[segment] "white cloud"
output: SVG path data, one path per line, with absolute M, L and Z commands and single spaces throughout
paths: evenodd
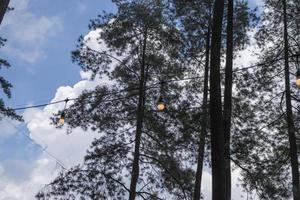
M 102 31 L 103 30 L 92 30 L 94 31 L 90 31 L 90 33 L 85 36 L 84 39 L 86 46 L 87 46 L 91 49 L 97 51 L 104 51 L 108 50 L 104 42 L 105 41 L 97 40 L 97 37 L 98 39 L 100 35 Z
M 29 109 L 24 112 L 24 118 L 31 137 L 35 142 L 46 148 L 47 152 L 49 152 L 61 161 L 66 168 L 69 168 L 77 164 L 81 163 L 86 152 L 94 138 L 98 137 L 98 134 L 91 131 L 86 132 L 80 129 L 81 128 L 74 129 L 72 134 L 66 135 L 66 128 L 61 129 L 57 129 L 52 125 L 50 123 L 50 117 L 54 113 L 63 108 L 65 104 L 57 104 L 53 105 L 49 105 L 43 109 Z M 26 163 L 26 161 L 14 160 L 9 160 L 0 166 L 0 200 L 14 199 L 23 200 L 34 199 L 34 196 L 43 185 L 49 183 L 57 174 L 61 168 L 57 164 L 55 160 L 44 151 L 38 158 L 31 163 Z M 82 80 L 71 87 L 69 86 L 59 87 L 52 101 L 62 100 L 68 97 L 71 98 L 77 97 L 84 89 L 90 89 L 95 87 L 100 82 L 96 81 Z
M 21 59 L 29 63 L 33 63 L 40 59 L 44 58 L 46 54 L 43 48 L 43 44 L 51 37 L 57 34 L 62 31 L 63 27 L 62 22 L 60 18 L 56 16 L 38 16 L 33 13 L 29 11 L 28 6 L 30 0 L 12 0 L 10 6 L 14 8 L 14 10 L 8 13 L 5 17 L 2 25 L 0 30 L 5 30 L 9 35 L 8 41 L 6 45 L 3 49 L 5 53 L 10 54 L 15 54 Z
M 67 135 L 65 128 L 61 129 L 57 129 L 52 125 L 50 123 L 50 116 L 64 108 L 64 103 L 60 104 L 49 105 L 42 109 L 29 109 L 25 111 L 23 115 L 31 138 L 38 144 L 45 148 L 48 152 L 44 152 L 29 164 L 25 161 L 15 160 L 9 160 L 5 163 L 0 165 L 0 200 L 23 200 L 34 199 L 34 195 L 46 184 L 52 181 L 61 169 L 53 158 L 46 153 L 49 152 L 53 155 L 67 168 L 82 163 L 84 156 L 94 138 L 99 137 L 99 134 L 91 131 L 84 131 L 79 128 L 73 130 L 72 134 Z M 91 81 L 89 79 L 91 75 L 89 72 L 80 72 L 82 80 L 72 86 L 60 86 L 57 90 L 52 101 L 59 101 L 68 98 L 74 98 L 81 94 L 84 89 L 91 89 L 101 84 L 107 84 L 109 80 L 105 79 L 100 80 L 96 78 L 95 80 Z M 98 44 L 97 40 L 93 39 L 99 34 L 99 31 L 92 31 L 85 37 L 86 41 L 91 35 L 91 39 L 87 42 L 89 47 L 99 51 L 104 51 L 106 48 L 104 43 Z M 14 171 L 18 171 L 17 167 L 22 167 L 22 170 L 14 174 Z M 22 6 L 26 8 L 25 2 Z M 31 40 L 30 36 L 27 40 Z M 68 105 L 72 103 L 71 101 Z
M 42 109 L 29 109 L 24 112 L 23 116 L 31 138 L 42 147 L 46 149 L 47 152 L 44 152 L 29 164 L 24 161 L 16 160 L 9 160 L 5 163 L 0 165 L 0 200 L 23 200 L 34 199 L 34 195 L 46 184 L 52 181 L 61 169 L 52 155 L 56 157 L 67 169 L 82 162 L 85 154 L 94 138 L 99 137 L 99 134 L 91 131 L 84 131 L 79 128 L 73 130 L 72 134 L 66 135 L 66 126 L 62 129 L 57 129 L 52 125 L 50 123 L 50 117 L 55 113 L 64 108 L 64 103 L 60 104 L 49 105 Z M 80 73 L 82 80 L 72 86 L 62 86 L 58 88 L 51 102 L 63 100 L 67 98 L 76 98 L 83 90 L 95 88 L 97 85 L 104 84 L 102 80 L 96 79 L 92 81 L 89 79 L 91 74 L 88 72 L 81 72 Z M 105 45 L 96 45 L 96 40 L 92 40 L 88 43 L 98 50 L 105 50 Z M 18 171 L 17 167 L 22 167 L 22 170 L 19 170 L 19 174 L 13 172 Z M 89 36 L 95 36 L 96 32 L 90 32 Z M 4 138 L 7 133 L 2 133 Z M 51 155 L 47 154 L 48 151 Z M 68 105 L 72 103 L 71 101 Z

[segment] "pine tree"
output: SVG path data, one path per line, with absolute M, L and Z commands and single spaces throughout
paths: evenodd
M 231 198 L 231 173 L 230 148 L 231 126 L 232 99 L 232 88 L 233 82 L 232 78 L 233 60 L 233 30 L 234 4 L 234 0 L 228 0 L 227 4 L 227 27 L 226 34 L 227 32 L 226 45 L 226 55 L 225 78 L 224 96 L 223 117 L 224 135 L 225 151 L 225 183 L 225 199 L 230 200 Z
M 182 31 L 185 39 L 185 57 L 190 61 L 186 64 L 189 65 L 189 73 L 194 74 L 199 74 L 199 76 L 203 76 L 203 78 L 198 80 L 192 80 L 187 87 L 192 95 L 188 97 L 190 102 L 198 102 L 200 105 L 198 111 L 199 118 L 197 118 L 193 121 L 200 125 L 199 129 L 187 129 L 184 131 L 188 131 L 194 135 L 195 140 L 190 140 L 196 148 L 192 149 L 196 163 L 191 161 L 191 165 L 196 165 L 196 169 L 194 181 L 193 198 L 195 200 L 199 200 L 201 197 L 201 190 L 202 172 L 205 154 L 205 144 L 207 140 L 208 112 L 208 81 L 210 45 L 211 32 L 210 30 L 212 14 L 212 1 L 188 1 L 174 0 L 178 20 L 179 19 L 183 25 Z M 191 126 L 197 127 L 196 124 Z M 205 69 L 201 69 L 203 65 Z M 193 15 L 189 14 L 193 12 Z
M 297 32 L 297 23 L 299 17 L 294 10 L 297 10 L 296 1 L 265 1 L 266 8 L 262 16 L 262 21 L 257 37 L 258 43 L 262 49 L 262 55 L 260 55 L 260 63 L 252 68 L 239 79 L 239 87 L 241 95 L 239 105 L 239 113 L 235 113 L 235 116 L 243 112 L 243 119 L 235 117 L 235 130 L 238 134 L 234 138 L 240 142 L 234 144 L 235 159 L 245 170 L 243 174 L 245 187 L 249 190 L 255 190 L 262 199 L 289 199 L 293 192 L 294 199 L 298 199 L 297 192 L 299 176 L 297 175 L 298 167 L 295 163 L 297 155 L 296 144 L 295 138 L 296 134 L 294 125 L 298 120 L 298 107 L 294 98 L 298 92 L 294 84 L 290 85 L 290 76 L 291 66 L 295 65 L 293 55 L 299 51 L 299 46 L 297 43 L 298 34 L 292 34 Z M 290 167 L 292 167 L 292 173 L 288 172 Z
M 221 53 L 222 29 L 224 6 L 224 1 L 215 1 L 213 12 L 212 35 L 211 49 L 210 66 L 210 121 L 211 125 L 210 129 L 211 133 L 211 148 L 212 170 L 212 199 L 215 200 L 225 199 L 225 162 L 224 141 L 223 124 L 222 109 L 221 88 L 220 83 L 221 85 L 220 69 Z
M 174 0 L 177 16 L 181 23 L 179 27 L 183 27 L 182 30 L 185 40 L 185 50 L 184 50 L 186 59 L 190 61 L 187 64 L 189 67 L 188 73 L 197 74 L 204 77 L 200 80 L 193 80 L 186 86 L 193 95 L 188 97 L 190 102 L 197 102 L 201 101 L 199 108 L 200 119 L 198 119 L 202 128 L 198 130 L 194 129 L 194 130 L 187 129 L 186 131 L 194 132 L 195 138 L 198 138 L 194 144 L 198 147 L 194 154 L 197 162 L 197 166 L 194 189 L 194 199 L 200 199 L 203 158 L 205 154 L 204 147 L 206 135 L 206 129 L 208 118 L 205 114 L 205 110 L 208 110 L 208 105 L 204 102 L 206 102 L 205 88 L 207 77 L 205 69 L 201 69 L 201 67 L 208 68 L 208 63 L 206 62 L 209 58 L 210 40 L 211 34 L 207 34 L 208 30 L 211 25 L 212 11 L 213 1 L 188 1 Z M 235 31 L 233 35 L 232 44 L 235 50 L 233 53 L 231 60 L 238 55 L 238 51 L 245 48 L 249 42 L 248 31 L 255 25 L 256 17 L 253 11 L 248 8 L 246 1 L 236 1 L 234 8 L 234 24 L 233 24 Z M 226 47 L 226 38 L 222 37 L 222 57 L 225 57 Z M 227 35 L 225 25 L 222 34 Z M 226 11 L 223 16 L 228 16 Z M 227 22 L 226 17 L 223 23 Z M 190 165 L 195 165 L 192 161 Z M 207 150 L 206 154 L 210 153 Z M 226 101 L 228 102 L 228 97 Z M 230 172 L 230 167 L 228 171 Z
M 236 11 L 234 7 L 233 1 L 228 1 L 228 8 L 226 13 L 227 17 L 227 30 L 226 57 L 224 106 L 222 110 L 222 105 L 220 81 L 220 66 L 219 50 L 217 49 L 223 46 L 218 42 L 222 41 L 222 37 L 216 34 L 216 37 L 221 37 L 220 41 L 219 38 L 212 38 L 215 43 L 215 50 L 212 43 L 211 56 L 210 95 L 211 140 L 212 147 L 212 160 L 213 182 L 215 182 L 215 189 L 213 184 L 213 199 L 231 199 L 231 188 L 230 145 L 231 110 L 232 88 L 232 72 L 234 53 L 233 49 L 234 45 L 237 49 L 243 49 L 248 42 L 248 37 L 246 31 L 256 19 L 256 16 L 249 10 L 245 1 L 238 2 Z M 222 29 L 222 23 L 223 19 L 220 15 L 222 9 L 224 9 L 224 3 L 219 2 L 219 7 L 217 7 L 218 3 L 215 1 L 215 9 L 218 8 L 218 12 L 214 9 L 214 18 L 216 14 L 218 19 L 214 19 L 214 23 L 219 24 L 219 27 L 215 26 L 219 32 L 220 25 Z M 214 160 L 215 158 L 215 170 L 214 167 Z M 237 27 L 234 23 L 239 24 Z M 234 17 L 236 17 L 235 23 L 234 21 Z M 241 30 L 245 30 L 244 34 Z M 235 33 L 233 30 L 235 27 Z M 212 52 L 216 50 L 218 52 Z
M 94 77 L 98 75 L 106 75 L 113 80 L 117 77 L 119 81 L 115 88 L 99 87 L 95 90 L 84 93 L 78 104 L 74 104 L 67 112 L 71 128 L 79 127 L 92 129 L 96 131 L 107 131 L 106 128 L 99 129 L 98 125 L 100 120 L 103 127 L 119 127 L 126 126 L 129 121 L 119 124 L 124 119 L 126 114 L 122 116 L 118 116 L 117 120 L 113 119 L 112 114 L 103 112 L 104 107 L 113 107 L 116 113 L 115 107 L 121 108 L 122 112 L 126 111 L 129 105 L 108 103 L 103 104 L 97 111 L 104 115 L 109 115 L 109 117 L 101 119 L 102 116 L 90 117 L 91 109 L 86 109 L 85 105 L 103 102 L 100 98 L 110 98 L 98 96 L 91 100 L 86 98 L 94 94 L 113 93 L 110 97 L 114 99 L 126 99 L 126 93 L 131 98 L 141 97 L 134 104 L 130 106 L 130 110 L 134 110 L 136 106 L 145 111 L 139 112 L 139 117 L 134 113 L 130 113 L 131 119 L 139 119 L 139 128 L 134 129 L 140 131 L 136 136 L 145 135 L 139 140 L 135 140 L 135 156 L 139 162 L 135 162 L 134 176 L 131 183 L 131 189 L 123 182 L 124 176 L 112 177 L 111 174 L 121 174 L 120 168 L 131 169 L 128 159 L 126 165 L 117 165 L 107 159 L 108 164 L 98 159 L 97 156 L 104 157 L 108 151 L 110 155 L 119 155 L 118 160 L 125 159 L 133 147 L 123 148 L 127 144 L 117 143 L 112 150 L 110 145 L 104 145 L 116 140 L 122 134 L 112 133 L 119 130 L 110 130 L 110 136 L 109 140 L 101 138 L 94 142 L 88 154 L 84 165 L 75 167 L 69 171 L 61 174 L 51 185 L 49 193 L 55 196 L 64 195 L 70 198 L 79 193 L 91 198 L 103 198 L 108 196 L 104 189 L 108 187 L 116 194 L 115 198 L 122 198 L 128 192 L 132 194 L 131 198 L 137 195 L 144 195 L 135 189 L 139 174 L 142 173 L 142 180 L 149 180 L 151 187 L 155 185 L 160 186 L 161 191 L 168 192 L 175 198 L 179 199 L 200 198 L 200 191 L 206 132 L 208 119 L 205 113 L 208 112 L 207 100 L 208 92 L 208 67 L 210 44 L 209 18 L 211 17 L 211 2 L 195 2 L 201 12 L 192 18 L 188 15 L 191 7 L 195 7 L 187 2 L 176 1 L 178 11 L 185 27 L 180 31 L 180 25 L 175 24 L 174 35 L 169 33 L 157 34 L 157 42 L 166 38 L 174 40 L 166 45 L 161 52 L 163 56 L 151 56 L 151 62 L 155 61 L 155 65 L 159 66 L 163 63 L 169 63 L 163 71 L 157 70 L 160 74 L 146 83 L 157 81 L 166 78 L 165 74 L 182 74 L 173 58 L 183 56 L 180 62 L 191 66 L 187 73 L 204 75 L 204 81 L 199 82 L 194 80 L 187 84 L 183 90 L 177 85 L 167 83 L 168 94 L 167 98 L 171 105 L 164 114 L 147 112 L 150 105 L 149 100 L 141 99 L 144 86 L 141 85 L 141 79 L 131 82 L 134 78 L 144 74 L 145 69 L 135 67 L 133 71 L 130 57 L 123 59 L 125 48 L 120 45 L 121 41 L 127 45 L 134 43 L 128 38 L 122 38 L 125 24 L 121 24 L 117 30 L 112 26 L 118 18 L 111 14 L 93 21 L 91 25 L 94 29 L 111 27 L 111 32 L 102 31 L 100 38 L 109 44 L 115 40 L 108 51 L 100 53 L 87 48 L 82 41 L 78 51 L 74 53 L 74 59 L 87 71 L 92 71 Z M 240 26 L 234 37 L 237 49 L 242 48 L 247 41 L 245 26 L 249 22 L 246 14 L 242 21 L 236 22 Z M 122 71 L 109 72 L 112 57 L 120 57 Z M 164 10 L 163 15 L 168 25 L 174 27 L 172 17 L 168 16 L 170 11 Z M 174 41 L 178 42 L 179 35 L 178 30 L 185 41 L 184 47 L 179 46 L 175 43 L 176 48 L 172 47 Z M 121 88 L 134 88 L 133 92 L 124 90 L 124 94 L 118 94 L 111 92 Z M 116 1 L 121 8 L 125 9 L 131 3 L 124 1 Z M 101 167 L 106 165 L 116 167 L 108 174 Z M 122 21 L 130 24 L 135 22 L 132 18 L 124 15 Z M 149 57 L 136 53 L 139 60 L 138 64 L 143 63 L 143 58 L 148 61 Z M 145 41 L 141 36 L 138 49 L 142 52 Z M 244 11 L 248 9 L 243 2 L 235 8 Z M 95 184 L 101 182 L 100 186 L 93 186 L 85 187 L 87 180 Z M 198 66 L 205 60 L 205 69 L 200 71 Z M 155 174 L 147 169 L 154 166 L 159 173 Z M 153 92 L 147 90 L 147 96 L 153 96 L 160 91 Z M 191 168 L 196 162 L 198 166 L 196 174 Z M 158 194 L 146 192 L 148 196 L 158 198 Z M 125 141 L 128 137 L 124 134 L 121 141 Z M 161 58 L 167 55 L 171 57 L 165 60 Z M 37 195 L 41 198 L 45 195 L 43 192 Z M 191 166 L 184 166 L 188 160 Z M 146 47 L 151 43 L 146 39 Z M 206 7 L 201 7 L 202 3 L 206 3 Z M 203 98 L 199 97 L 203 89 Z M 194 105 L 194 109 L 189 109 L 190 105 Z M 125 131 L 134 131 L 132 127 Z M 241 12 L 236 12 L 241 19 Z M 141 100 L 146 102 L 142 107 Z M 138 167 L 141 162 L 143 167 Z M 195 180 L 196 184 L 190 184 Z M 127 171 L 129 177 L 131 172 Z M 137 1 L 131 4 L 138 4 Z M 172 98 L 177 100 L 172 102 Z M 163 182 L 158 184 L 158 180 Z
M 92 21 L 90 28 L 94 30 L 100 29 L 99 40 L 107 44 L 108 50 L 100 53 L 88 48 L 83 40 L 80 41 L 79 49 L 73 53 L 74 60 L 86 71 L 92 72 L 94 78 L 98 76 L 107 76 L 113 83 L 109 85 L 98 86 L 95 90 L 85 91 L 75 103 L 65 111 L 66 120 L 71 129 L 77 127 L 85 129 L 90 128 L 101 133 L 101 137 L 93 142 L 83 164 L 63 173 L 44 190 L 38 194 L 36 198 L 50 198 L 59 197 L 72 199 L 75 195 L 79 195 L 83 198 L 118 199 L 134 199 L 138 196 L 144 198 L 159 199 L 159 196 L 169 193 L 179 199 L 188 199 L 189 178 L 185 179 L 181 173 L 177 173 L 176 169 L 182 171 L 180 146 L 170 146 L 171 141 L 176 141 L 176 134 L 180 127 L 173 121 L 168 118 L 166 113 L 156 111 L 153 104 L 161 91 L 158 83 L 166 82 L 164 87 L 165 99 L 170 105 L 166 112 L 178 114 L 182 112 L 180 107 L 176 107 L 178 100 L 181 96 L 179 83 L 166 81 L 180 76 L 183 70 L 178 59 L 180 56 L 177 51 L 180 41 L 178 31 L 166 17 L 163 2 L 159 1 L 154 2 L 145 0 L 131 1 L 121 1 L 114 1 L 118 9 L 117 14 L 105 14 Z M 121 61 L 111 67 L 113 61 L 112 56 L 117 58 Z M 187 175 L 191 174 L 188 169 L 183 169 Z M 127 179 L 131 180 L 129 188 Z
M 294 200 L 300 200 L 300 193 L 299 168 L 298 153 L 296 141 L 296 137 L 293 113 L 292 102 L 291 92 L 290 79 L 289 55 L 289 41 L 287 15 L 287 2 L 288 1 L 284 0 L 282 1 L 283 5 L 283 13 L 284 35 L 284 63 L 285 69 L 284 67 L 285 75 L 285 86 L 286 114 L 286 118 L 288 130 L 289 146 L 291 164 L 292 172 L 293 196 Z

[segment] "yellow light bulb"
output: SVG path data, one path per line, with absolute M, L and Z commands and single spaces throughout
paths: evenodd
M 63 125 L 65 122 L 65 114 L 64 110 L 61 114 L 59 121 L 58 121 L 60 125 Z
M 158 103 L 157 108 L 159 111 L 163 111 L 165 108 L 165 104 L 161 102 L 162 103 Z
M 62 125 L 65 123 L 65 119 L 61 117 L 59 120 L 59 124 Z
M 299 88 L 300 86 L 300 77 L 297 77 L 296 80 L 296 84 Z

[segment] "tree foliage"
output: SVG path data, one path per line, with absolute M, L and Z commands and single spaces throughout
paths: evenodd
M 207 37 L 212 24 L 212 11 L 213 1 L 207 0 L 196 1 L 170 0 L 113 0 L 117 8 L 117 13 L 104 13 L 91 21 L 89 29 L 97 32 L 97 45 L 102 47 L 101 52 L 88 45 L 89 38 L 80 37 L 77 49 L 72 54 L 73 61 L 80 65 L 83 71 L 90 73 L 93 81 L 106 80 L 93 89 L 84 91 L 76 102 L 64 111 L 70 134 L 74 128 L 80 127 L 84 130 L 91 129 L 99 134 L 87 152 L 84 163 L 61 173 L 55 180 L 37 194 L 37 199 L 127 199 L 131 190 L 129 186 L 133 175 L 132 171 L 134 159 L 138 157 L 139 169 L 136 193 L 138 199 L 193 199 L 193 193 L 198 155 L 199 136 L 203 122 L 210 123 L 208 116 L 203 114 L 203 101 L 205 65 L 207 58 Z M 244 70 L 235 70 L 237 66 L 233 65 L 233 85 L 230 158 L 236 168 L 240 169 L 242 177 L 242 184 L 247 192 L 256 192 L 261 199 L 287 199 L 291 197 L 292 188 L 290 168 L 288 128 L 285 118 L 286 112 L 285 108 L 284 65 L 283 60 L 284 54 L 282 2 L 270 0 L 266 0 L 264 12 L 255 37 L 262 52 L 258 55 L 259 61 L 257 65 Z M 239 51 L 245 49 L 250 43 L 249 31 L 256 27 L 258 19 L 255 14 L 256 10 L 250 10 L 246 0 L 235 0 L 234 4 L 233 29 L 233 59 L 239 55 Z M 299 6 L 295 0 L 289 0 L 287 3 L 290 50 L 290 55 L 299 53 Z M 226 40 L 227 10 L 225 9 L 223 22 L 220 27 L 221 38 L 219 42 L 220 54 L 212 58 L 212 62 L 217 58 L 226 59 Z M 222 86 L 218 91 L 219 99 L 218 103 L 219 111 L 218 117 L 222 118 L 224 83 L 223 62 L 217 64 L 220 70 L 219 80 L 214 77 L 215 83 Z M 293 84 L 291 93 L 296 131 L 299 127 L 299 92 Z M 164 112 L 157 112 L 155 103 L 161 94 L 168 107 Z M 206 145 L 204 162 L 210 166 L 210 152 L 212 148 L 210 138 L 206 137 Z M 140 143 L 136 147 L 138 123 L 142 120 Z M 290 59 L 292 74 L 297 66 L 295 56 Z M 211 130 L 217 125 L 213 123 L 206 134 L 212 134 Z M 60 113 L 52 118 L 55 124 Z M 223 124 L 219 120 L 218 129 Z M 135 146 L 139 151 L 137 156 Z M 209 93 L 215 92 L 210 88 Z
M 265 8 L 262 17 L 262 21 L 259 25 L 259 30 L 256 35 L 257 42 L 262 51 L 259 57 L 259 62 L 256 67 L 252 68 L 238 77 L 239 81 L 237 88 L 239 88 L 240 98 L 236 99 L 235 128 L 236 134 L 233 140 L 239 142 L 235 142 L 233 147 L 236 161 L 243 165 L 247 170 L 242 173 L 244 186 L 250 190 L 256 190 L 261 199 L 287 199 L 291 196 L 292 188 L 290 169 L 290 157 L 287 123 L 285 119 L 286 115 L 285 100 L 286 93 L 284 81 L 284 65 L 283 12 L 282 1 L 271 1 L 265 1 Z M 295 34 L 299 29 L 296 24 L 300 17 L 293 10 L 297 8 L 294 1 L 288 1 L 288 11 L 290 55 L 299 52 L 299 46 L 297 42 L 299 34 Z M 294 107 L 294 120 L 297 127 L 298 122 L 298 113 L 297 98 L 293 98 L 292 103 Z M 296 65 L 295 59 L 291 56 L 290 61 L 290 69 L 293 74 Z M 298 91 L 294 84 L 292 84 L 291 93 L 293 97 L 297 97 Z M 294 81 L 292 73 L 290 77 Z
M 164 9 L 165 5 L 163 1 L 146 1 L 114 1 L 118 9 L 116 14 L 104 14 L 93 20 L 90 25 L 91 30 L 99 30 L 98 42 L 107 45 L 107 50 L 103 52 L 97 52 L 86 45 L 86 41 L 81 37 L 77 51 L 73 51 L 73 58 L 84 70 L 92 73 L 92 79 L 99 77 L 107 77 L 109 84 L 98 85 L 94 90 L 84 92 L 74 104 L 66 110 L 66 119 L 70 128 L 79 127 L 99 132 L 100 136 L 93 142 L 83 165 L 63 173 L 44 190 L 38 194 L 36 198 L 75 198 L 76 194 L 82 198 L 123 199 L 129 194 L 128 181 L 131 177 L 130 171 L 132 166 L 137 118 L 138 96 L 138 87 L 141 77 L 139 72 L 141 64 L 145 59 L 146 67 L 146 78 L 144 112 L 145 118 L 143 124 L 140 151 L 140 173 L 138 183 L 137 194 L 140 198 L 163 199 L 166 195 L 185 200 L 189 195 L 192 171 L 181 162 L 186 155 L 182 149 L 186 148 L 182 143 L 179 129 L 183 126 L 178 120 L 174 120 L 172 115 L 185 115 L 188 104 L 184 107 L 178 103 L 182 100 L 181 87 L 176 81 L 168 81 L 182 77 L 183 68 L 180 61 L 181 57 L 177 50 L 181 45 L 181 38 L 176 27 L 172 23 Z M 155 103 L 159 93 L 163 93 L 168 106 L 166 113 L 156 112 Z M 175 147 L 170 145 L 175 143 L 179 144 Z M 146 53 L 142 53 L 146 45 Z M 117 62 L 112 57 L 116 58 L 121 62 Z M 164 85 L 162 92 L 160 84 Z
M 0 111 L 1 117 L 0 115 L 0 120 L 5 117 L 8 117 L 17 120 L 22 120 L 22 117 L 16 114 L 14 110 L 6 106 L 3 98 L 0 98 Z M 12 84 L 8 81 L 2 76 L 0 76 L 0 87 L 2 90 L 4 94 L 7 98 L 11 98 L 11 92 Z M 9 0 L 5 0 L 0 3 L 0 23 L 1 25 L 4 16 L 8 8 Z M 0 58 L 0 69 L 7 68 L 11 67 L 10 66 L 9 62 L 6 59 Z M 2 48 L 7 40 L 1 37 L 0 38 L 0 48 Z

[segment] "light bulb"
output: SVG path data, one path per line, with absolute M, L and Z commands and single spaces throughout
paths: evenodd
M 59 121 L 58 121 L 60 125 L 63 125 L 65 122 L 65 114 L 66 113 L 62 112 L 60 117 Z
M 159 111 L 163 111 L 165 108 L 166 107 L 164 103 L 162 102 L 161 102 L 157 104 L 157 108 Z
M 160 95 L 156 104 L 158 111 L 161 111 L 165 110 L 166 106 L 166 105 L 162 96 L 163 95 Z
M 298 88 L 299 86 L 300 88 L 300 68 L 298 68 L 296 74 L 296 82 L 295 82 Z
M 296 84 L 299 88 L 300 86 L 300 77 L 297 77 L 296 82 Z
M 64 118 L 60 118 L 59 120 L 59 124 L 63 125 L 65 123 L 65 119 Z

